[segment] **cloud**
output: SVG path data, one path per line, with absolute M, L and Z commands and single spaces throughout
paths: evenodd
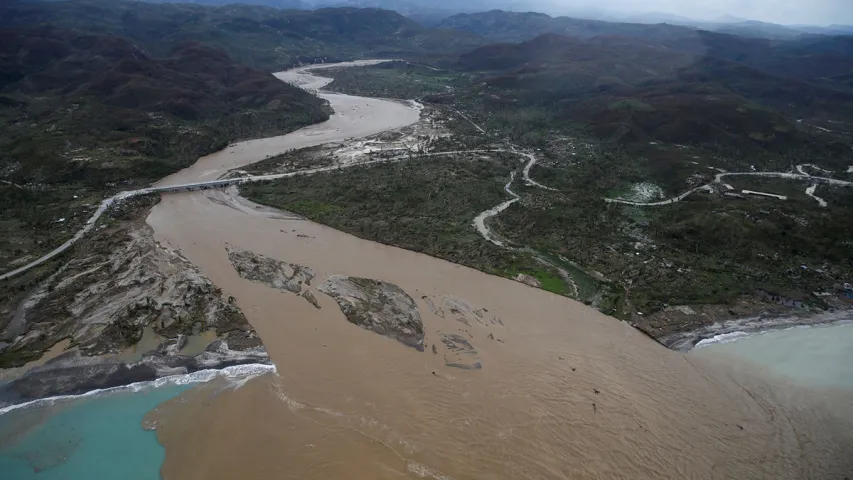
M 574 9 L 593 9 L 616 13 L 642 13 L 655 12 L 673 14 L 701 20 L 714 20 L 727 15 L 746 19 L 785 24 L 853 24 L 853 0 L 551 0 L 550 4 L 557 8 Z

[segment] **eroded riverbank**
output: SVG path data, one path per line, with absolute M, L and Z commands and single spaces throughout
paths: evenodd
M 572 300 L 420 254 L 363 240 L 327 227 L 262 208 L 255 209 L 219 190 L 166 195 L 147 218 L 159 241 L 178 250 L 239 305 L 263 341 L 279 374 L 202 401 L 191 394 L 153 414 L 159 421 L 158 436 L 167 449 L 163 478 L 263 478 L 273 475 L 298 478 L 838 478 L 853 469 L 849 420 L 837 413 L 849 411 L 850 399 L 843 395 L 822 396 L 819 402 L 806 390 L 777 390 L 752 374 L 668 351 L 627 325 Z M 335 274 L 379 280 L 398 286 L 416 301 L 423 323 L 426 351 L 421 352 L 348 322 L 333 298 L 318 294 L 319 310 L 300 296 L 242 278 L 228 258 L 229 248 L 311 268 L 319 282 Z M 302 131 L 270 141 L 244 142 L 209 157 L 162 182 L 203 179 L 281 151 L 359 135 L 358 131 L 332 130 L 322 123 L 311 136 Z M 373 110 L 364 102 L 358 126 L 364 130 L 417 120 L 412 110 L 397 119 L 383 105 Z M 451 366 L 455 350 L 443 340 L 452 335 L 465 339 L 475 351 L 482 368 L 468 371 Z M 362 99 L 325 95 L 337 112 Z
M 408 460 L 436 469 L 453 478 L 492 478 L 502 472 L 517 472 L 511 476 L 594 478 L 595 473 L 613 478 L 690 476 L 701 477 L 800 478 L 817 466 L 811 460 L 798 464 L 805 447 L 829 473 L 842 445 L 821 434 L 836 419 L 821 410 L 794 413 L 762 383 L 728 374 L 658 346 L 634 329 L 571 300 L 419 254 L 371 243 L 304 220 L 273 219 L 241 212 L 210 201 L 200 193 L 165 197 L 163 215 L 156 209 L 148 219 L 163 240 L 178 247 L 218 285 L 235 297 L 263 340 L 281 376 L 274 387 L 248 386 L 221 401 L 170 417 L 159 434 L 167 447 L 166 478 L 227 478 L 226 451 L 233 449 L 249 457 L 238 468 L 249 477 L 278 466 L 314 479 L 342 473 L 357 459 L 324 456 L 347 449 L 334 441 L 335 432 L 343 433 L 342 442 L 353 442 L 352 431 Z M 319 279 L 335 273 L 385 280 L 400 286 L 417 300 L 429 345 L 439 345 L 438 354 L 418 352 L 348 323 L 330 297 L 319 296 L 319 311 L 300 297 L 241 279 L 228 260 L 226 245 L 311 267 Z M 330 450 L 321 455 L 307 442 L 291 456 L 280 453 L 295 440 L 252 442 L 251 438 L 287 437 L 267 415 L 310 426 L 297 404 L 313 406 L 309 417 L 322 414 Z M 440 334 L 461 333 L 475 346 L 484 366 L 473 373 L 446 367 Z M 814 451 L 798 442 L 789 422 L 811 435 L 822 447 Z M 186 460 L 211 451 L 222 452 L 223 463 L 210 459 L 201 467 Z M 360 478 L 370 478 L 384 468 L 378 465 Z M 225 424 L 239 436 L 224 435 Z M 484 309 L 485 320 L 472 312 Z

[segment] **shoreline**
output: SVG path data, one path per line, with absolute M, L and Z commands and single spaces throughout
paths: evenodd
M 273 364 L 263 368 L 283 390 L 272 393 L 251 382 L 205 403 L 176 404 L 180 413 L 160 424 L 144 423 L 143 428 L 157 428 L 157 441 L 166 449 L 163 478 L 264 478 L 275 465 L 308 478 L 391 478 L 378 453 L 395 444 L 398 459 L 423 467 L 409 473 L 444 478 L 487 478 L 492 475 L 547 478 L 558 472 L 568 477 L 676 477 L 680 474 L 791 478 L 810 470 L 833 474 L 845 468 L 847 444 L 833 437 L 816 435 L 832 420 L 813 412 L 788 412 L 786 403 L 776 402 L 763 385 L 746 384 L 758 392 L 757 397 L 738 381 L 700 362 L 680 361 L 685 355 L 653 346 L 637 329 L 571 299 L 419 253 L 375 243 L 308 221 L 268 220 L 263 214 L 228 209 L 199 192 L 167 196 L 146 218 L 161 245 L 185 252 L 189 261 L 237 304 L 245 306 L 247 318 L 278 365 L 299 365 L 279 372 Z M 406 291 L 419 308 L 431 351 L 419 352 L 348 323 L 331 297 L 318 295 L 319 308 L 300 297 L 242 279 L 227 258 L 227 245 L 315 269 L 319 279 L 336 273 L 386 281 Z M 468 371 L 452 368 L 459 339 L 470 344 L 482 369 Z M 176 381 L 192 376 L 216 378 L 222 370 L 206 370 L 177 377 Z M 312 410 L 290 405 L 274 393 L 317 407 Z M 144 383 L 155 387 L 172 376 Z M 798 444 L 800 433 L 815 441 Z M 323 417 L 321 429 L 310 415 Z M 792 435 L 793 422 L 804 429 Z
M 76 352 L 68 352 L 47 362 L 43 366 L 35 367 L 8 382 L 0 383 L 0 416 L 9 408 L 55 398 L 77 397 L 114 389 L 130 388 L 135 385 L 167 383 L 173 379 L 181 377 L 193 378 L 197 375 L 205 376 L 212 372 L 223 372 L 226 376 L 232 371 L 240 371 L 244 365 L 265 365 L 275 370 L 264 347 L 256 347 L 239 350 L 230 349 L 226 340 L 219 339 L 213 342 L 200 354 L 192 356 L 171 354 L 165 348 L 146 352 L 140 360 L 135 362 L 116 361 L 101 357 L 85 357 Z
M 200 370 L 190 373 L 165 376 L 150 380 L 141 381 L 97 389 L 89 390 L 83 393 L 51 396 L 34 399 L 21 403 L 6 405 L 0 408 L 0 416 L 15 411 L 43 405 L 52 405 L 56 402 L 80 399 L 118 392 L 131 391 L 135 393 L 150 388 L 157 388 L 169 385 L 185 385 L 209 382 L 217 378 L 223 377 L 229 379 L 250 379 L 268 373 L 277 373 L 276 367 L 271 364 L 247 363 L 219 368 Z
M 750 335 L 772 330 L 802 325 L 821 325 L 839 321 L 833 318 L 824 319 L 824 313 L 806 317 L 795 316 L 785 317 L 772 317 L 760 315 L 740 318 L 719 322 L 696 329 L 682 331 L 662 336 L 650 335 L 641 328 L 631 325 L 636 329 L 649 336 L 668 349 L 680 352 L 687 352 L 703 342 L 725 335 Z M 87 369 L 112 369 L 116 379 L 97 386 L 101 388 L 113 388 L 128 384 L 142 375 L 146 381 L 152 381 L 176 369 L 187 368 L 187 364 L 193 363 L 191 359 L 172 353 L 170 357 L 156 358 L 158 351 L 152 350 L 153 357 L 141 360 L 133 364 L 100 359 L 96 357 L 84 357 L 95 359 L 85 365 L 71 365 L 67 368 L 78 368 L 71 376 L 85 377 Z M 284 82 L 287 73 L 296 75 L 296 80 L 292 84 L 308 88 L 317 88 L 318 93 L 326 95 L 348 95 L 321 89 L 333 79 L 312 74 L 318 70 L 351 66 L 371 65 L 395 60 L 396 59 L 355 61 L 332 64 L 320 64 L 304 65 L 274 74 Z M 56 364 L 53 359 L 44 366 L 34 367 L 4 383 L 0 383 L 0 406 L 3 406 L 5 391 L 12 382 L 25 381 L 30 374 L 48 374 Z M 379 99 L 388 102 L 404 105 L 420 111 L 417 100 Z M 229 145 L 212 156 L 234 149 L 249 141 Z M 56 369 L 57 379 L 68 371 L 61 366 Z M 38 397 L 25 399 L 26 402 L 54 396 L 49 394 Z M 181 171 L 160 180 L 158 184 L 183 172 Z M 62 353 L 57 360 L 62 361 L 68 354 Z M 228 359 L 220 359 L 223 365 L 230 364 Z M 185 170 L 193 169 L 203 158 Z M 535 160 L 531 157 L 525 172 Z M 132 370 L 146 369 L 145 373 Z M 237 198 L 250 202 L 237 194 Z M 313 126 L 324 125 L 328 120 Z M 288 135 L 299 134 L 298 130 Z M 38 382 L 44 379 L 29 379 Z M 149 371 L 150 367 L 154 368 L 153 374 Z M 487 272 L 480 272 L 486 275 L 493 275 Z M 252 357 L 249 361 L 260 359 Z M 61 393 L 47 389 L 55 394 Z M 84 379 L 77 383 L 86 383 Z
M 683 353 L 711 344 L 720 342 L 731 341 L 736 338 L 757 335 L 762 333 L 791 328 L 827 326 L 853 322 L 853 309 L 847 309 L 803 315 L 793 315 L 783 316 L 776 314 L 761 314 L 753 316 L 736 318 L 689 330 L 669 334 L 656 338 L 660 344 L 669 349 Z M 721 340 L 714 341 L 717 337 Z
M 158 440 L 165 448 L 164 478 L 207 479 L 259 476 L 281 469 L 306 478 L 415 478 L 401 460 L 427 466 L 445 478 L 490 478 L 499 472 L 520 477 L 553 478 L 555 471 L 576 478 L 659 478 L 689 471 L 703 475 L 791 478 L 809 468 L 832 473 L 845 466 L 830 459 L 846 447 L 826 445 L 830 438 L 814 434 L 830 421 L 820 413 L 788 418 L 787 403 L 765 401 L 780 414 L 768 419 L 763 406 L 743 384 L 700 361 L 684 361 L 684 354 L 654 345 L 627 324 L 573 300 L 423 254 L 372 242 L 311 221 L 274 219 L 262 212 L 234 210 L 201 192 L 166 196 L 146 219 L 161 243 L 181 252 L 240 306 L 281 369 L 272 386 L 256 381 L 205 402 L 176 403 L 157 430 Z M 283 292 L 243 278 L 229 259 L 228 247 L 313 269 L 318 283 L 334 274 L 393 283 L 413 298 L 422 317 L 425 352 L 419 352 L 349 323 L 333 298 L 317 294 L 318 308 L 292 292 Z M 195 170 L 211 174 L 267 152 L 262 145 L 248 145 L 217 158 L 201 159 Z M 817 441 L 804 446 L 793 441 L 791 421 Z M 467 371 L 454 366 L 460 357 L 482 367 Z M 297 135 L 281 140 L 280 146 L 304 146 Z M 749 383 L 763 403 L 767 388 Z M 383 112 L 364 110 L 364 123 Z M 314 137 L 312 143 L 325 143 L 326 139 Z M 804 458 L 792 465 L 787 458 Z M 471 347 L 460 353 L 459 344 Z
M 113 355 L 99 356 L 85 356 L 74 350 L 62 352 L 45 360 L 44 355 L 30 364 L 31 368 L 21 370 L 13 368 L 0 370 L 8 373 L 0 382 L 0 409 L 49 399 L 83 395 L 116 388 L 122 388 L 141 382 L 154 382 L 175 374 L 191 375 L 206 369 L 222 369 L 245 364 L 272 364 L 264 347 L 251 348 L 254 342 L 235 337 L 231 350 L 225 337 L 213 342 L 199 355 L 181 355 L 179 346 L 187 337 L 165 342 L 158 347 L 144 353 L 142 358 L 134 362 L 122 361 Z M 235 142 L 218 151 L 199 159 L 191 166 L 160 179 L 154 186 L 168 183 L 168 179 L 192 172 L 205 159 L 222 155 L 249 144 L 302 135 L 310 138 L 315 130 L 321 135 L 339 136 L 335 132 L 345 125 L 351 115 L 350 111 L 332 112 L 328 120 L 307 126 L 287 134 Z M 272 74 L 286 82 L 289 74 L 299 80 L 307 79 L 315 84 L 329 84 L 332 79 L 308 73 L 312 70 L 332 67 L 370 65 L 392 60 L 361 60 L 336 64 L 315 64 L 293 68 Z M 97 224 L 96 219 L 110 206 L 127 196 L 129 192 L 123 192 L 104 200 L 93 218 L 88 221 L 85 227 L 76 233 L 74 240 L 82 238 Z M 399 105 L 419 116 L 421 106 L 415 101 L 385 100 L 378 102 Z M 3 274 L 2 278 L 16 274 L 50 258 L 43 257 L 14 271 Z M 363 99 L 333 92 L 318 91 L 319 94 L 356 99 Z M 309 88 L 313 86 L 296 82 L 297 87 Z M 67 248 L 74 242 L 70 240 L 57 251 Z M 250 164 L 262 160 L 263 156 L 251 159 Z M 334 139 L 324 139 L 318 143 L 325 143 Z M 373 103 L 376 99 L 362 98 Z M 331 132 L 325 129 L 336 127 Z M 211 175 L 206 171 L 201 174 Z
M 691 350 L 698 348 L 703 348 L 711 345 L 723 343 L 729 343 L 754 336 L 762 335 L 766 333 L 796 329 L 820 328 L 847 325 L 853 323 L 853 318 L 823 322 L 809 323 L 777 324 L 767 329 L 746 331 L 740 330 L 720 334 L 699 341 Z

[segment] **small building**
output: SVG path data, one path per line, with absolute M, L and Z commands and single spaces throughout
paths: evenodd
M 750 195 L 767 197 L 774 198 L 781 200 L 787 200 L 786 196 L 769 193 L 765 192 L 761 192 L 748 190 L 743 190 L 740 192 L 744 195 Z

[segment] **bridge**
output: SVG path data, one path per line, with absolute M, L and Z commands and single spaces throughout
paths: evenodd
M 348 164 L 323 167 L 279 174 L 239 177 L 201 182 L 151 187 L 128 191 L 124 191 L 102 201 L 98 208 L 80 230 L 70 239 L 55 249 L 38 259 L 16 269 L 0 275 L 0 281 L 13 277 L 46 262 L 64 252 L 95 227 L 96 222 L 109 208 L 123 201 L 137 196 L 156 193 L 175 193 L 223 188 L 244 183 L 273 180 L 317 173 L 351 167 L 398 161 L 408 157 L 411 155 L 402 155 L 402 156 Z M 441 152 L 447 154 L 456 152 Z

